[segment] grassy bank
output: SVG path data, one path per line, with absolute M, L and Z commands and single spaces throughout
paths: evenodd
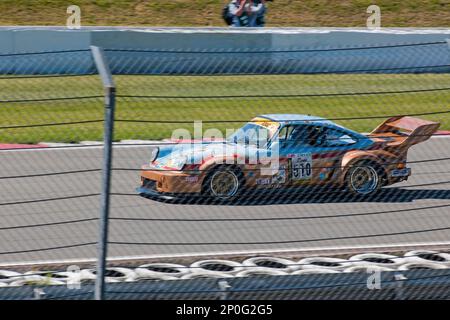
M 223 0 L 73 0 L 69 1 L 61 0 L 1 0 L 0 5 L 0 25 L 65 25 L 67 17 L 66 10 L 67 6 L 71 4 L 79 5 L 82 10 L 82 25 L 170 26 L 224 26 L 221 16 L 221 9 L 227 1 Z M 269 4 L 268 26 L 327 27 L 365 27 L 367 17 L 366 8 L 372 4 L 380 5 L 382 12 L 382 27 L 446 27 L 450 26 L 449 14 L 450 10 L 450 0 L 406 0 L 402 1 L 382 0 L 373 1 L 367 0 L 345 0 L 332 2 L 324 0 L 277 0 Z
M 450 75 L 445 74 L 405 75 L 293 75 L 245 76 L 117 76 L 118 95 L 116 119 L 125 120 L 151 120 L 157 123 L 116 122 L 115 140 L 128 139 L 158 139 L 170 137 L 174 129 L 181 128 L 192 130 L 194 120 L 245 121 L 259 114 L 272 113 L 301 113 L 333 118 L 362 117 L 435 112 L 449 110 L 450 90 L 438 91 L 380 94 L 360 94 L 356 93 L 407 91 L 450 87 Z M 33 143 L 47 141 L 74 142 L 84 140 L 101 140 L 103 127 L 101 122 L 68 125 L 4 128 L 9 127 L 98 120 L 103 119 L 103 107 L 102 90 L 98 77 L 94 76 L 27 79 L 0 79 L 2 90 L 1 100 L 42 99 L 77 97 L 81 98 L 66 100 L 23 102 L 3 102 L 0 111 L 0 143 Z M 340 120 L 336 122 L 358 131 L 364 132 L 372 130 L 383 118 L 359 120 Z M 422 117 L 442 122 L 443 129 L 450 129 L 450 114 L 437 114 Z M 230 129 L 239 127 L 241 122 L 204 124 L 204 128 Z M 169 96 L 163 99 L 123 97 L 119 95 L 134 96 Z M 188 99 L 189 96 L 214 96 L 210 98 Z M 281 95 L 314 95 L 295 97 L 278 97 Z M 217 98 L 224 95 L 243 96 L 232 98 Z M 187 121 L 183 123 L 169 124 L 164 121 Z M 355 95 L 332 95 L 341 93 L 355 93 Z

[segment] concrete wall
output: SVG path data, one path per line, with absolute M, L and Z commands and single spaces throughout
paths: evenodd
M 385 30 L 377 32 L 364 30 L 328 29 L 267 29 L 263 30 L 197 29 L 164 29 L 88 28 L 80 30 L 69 30 L 62 28 L 0 28 L 0 70 L 0 74 L 87 74 L 95 71 L 89 52 L 59 53 L 42 53 L 51 51 L 86 50 L 93 44 L 109 49 L 144 50 L 148 52 L 106 51 L 114 73 L 139 74 L 200 74 L 223 73 L 311 73 L 334 72 L 450 72 L 450 47 L 446 44 L 437 44 L 383 48 L 387 46 L 445 41 L 450 38 L 450 30 Z M 16 54 L 39 51 L 43 54 L 5 56 L 1 54 Z M 365 47 L 379 47 L 370 49 L 356 49 Z

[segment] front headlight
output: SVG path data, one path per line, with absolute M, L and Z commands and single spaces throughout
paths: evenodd
M 150 162 L 150 163 L 154 162 L 157 158 L 159 153 L 159 147 L 153 147 L 151 151 Z

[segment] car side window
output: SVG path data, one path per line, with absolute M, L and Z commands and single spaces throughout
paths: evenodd
M 287 143 L 295 145 L 310 146 L 316 147 L 321 145 L 325 139 L 325 132 L 323 126 L 307 125 L 295 125 L 297 126 L 292 126 L 288 129 L 287 134 Z
M 351 145 L 357 142 L 357 140 L 353 137 L 342 131 L 332 129 L 328 129 L 326 137 L 326 146 L 331 146 L 329 147 L 338 146 L 344 146 Z
M 292 132 L 291 137 L 292 140 L 298 141 L 297 143 L 307 146 L 316 147 L 322 146 L 326 139 L 326 128 L 318 125 L 300 125 L 295 128 Z
M 289 126 L 287 129 L 287 136 L 286 134 L 287 139 L 286 139 L 289 144 L 300 145 L 304 145 L 306 141 L 305 140 L 305 135 L 304 137 L 305 130 L 305 126 L 303 125 L 296 125 L 294 126 Z
M 343 131 L 333 129 L 318 125 L 308 124 L 306 125 L 302 125 L 286 126 L 280 131 L 279 136 L 280 141 L 284 141 L 290 145 L 300 145 L 314 147 L 327 147 L 351 145 L 357 142 L 355 138 Z

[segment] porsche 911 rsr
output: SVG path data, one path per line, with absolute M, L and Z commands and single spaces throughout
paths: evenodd
M 200 195 L 217 199 L 235 199 L 248 190 L 258 192 L 264 189 L 298 189 L 310 187 L 322 187 L 344 189 L 354 195 L 368 195 L 376 193 L 381 187 L 391 185 L 408 179 L 411 174 L 411 169 L 407 167 L 407 153 L 411 146 L 427 140 L 440 127 L 439 123 L 407 116 L 398 116 L 387 119 L 369 134 L 362 134 L 341 126 L 329 120 L 312 116 L 293 114 L 271 114 L 256 117 L 222 141 L 206 140 L 194 143 L 182 142 L 153 148 L 151 160 L 142 167 L 140 194 L 153 196 Z

